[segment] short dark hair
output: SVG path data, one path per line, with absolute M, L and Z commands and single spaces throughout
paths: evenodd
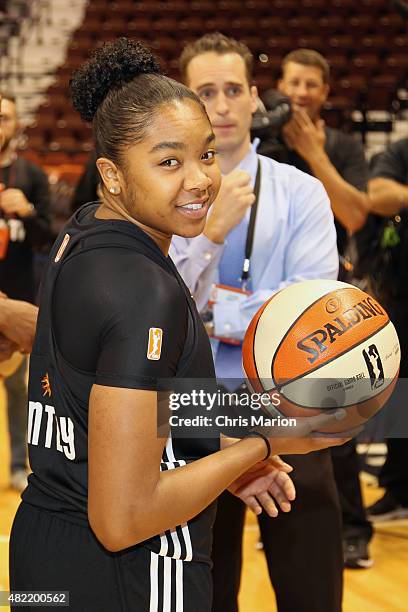
M 193 42 L 187 44 L 184 48 L 179 59 L 179 68 L 181 76 L 183 82 L 187 83 L 187 69 L 189 64 L 193 58 L 204 53 L 213 52 L 222 55 L 230 53 L 235 53 L 241 56 L 244 61 L 248 83 L 252 85 L 253 61 L 253 56 L 250 50 L 245 44 L 234 39 L 226 36 L 219 32 L 207 34 Z
M 281 66 L 282 73 L 289 62 L 296 63 L 305 66 L 310 66 L 318 68 L 321 70 L 324 84 L 328 84 L 330 77 L 330 68 L 327 61 L 319 52 L 309 49 L 301 48 L 288 53 L 283 60 Z
M 70 89 L 74 107 L 85 121 L 92 122 L 93 131 L 97 155 L 105 157 L 120 165 L 123 159 L 122 154 L 124 149 L 141 141 L 153 119 L 154 113 L 160 105 L 176 100 L 189 99 L 198 103 L 205 113 L 203 104 L 198 96 L 184 85 L 161 74 L 160 66 L 153 54 L 141 44 L 123 37 L 112 43 L 107 43 L 95 52 L 91 57 L 74 75 L 70 82 Z

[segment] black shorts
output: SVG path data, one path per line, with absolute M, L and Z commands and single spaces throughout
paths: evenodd
M 207 612 L 211 610 L 212 591 L 211 568 L 206 563 L 188 562 L 159 555 L 140 545 L 119 553 L 110 553 L 103 548 L 89 527 L 72 521 L 68 517 L 42 510 L 23 502 L 18 509 L 13 525 L 10 542 L 10 591 L 69 591 L 70 612 Z M 32 610 L 49 612 L 51 607 L 36 607 Z M 17 611 L 24 608 L 12 608 Z

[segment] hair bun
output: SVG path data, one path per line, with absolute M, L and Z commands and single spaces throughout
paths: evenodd
M 118 89 L 123 85 L 131 81 L 140 74 L 161 73 L 160 65 L 154 55 L 140 43 L 123 37 L 114 42 L 105 44 L 94 52 L 90 59 L 81 66 L 74 74 L 70 82 L 70 88 L 73 106 L 80 114 L 83 120 L 91 122 L 98 108 L 108 93 L 113 88 Z

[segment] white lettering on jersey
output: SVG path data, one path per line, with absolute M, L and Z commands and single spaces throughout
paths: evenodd
M 41 428 L 43 422 L 45 427 L 44 448 L 51 448 L 54 433 L 54 443 L 56 448 L 59 452 L 63 452 L 67 459 L 74 460 L 76 456 L 75 449 L 75 444 L 74 425 L 71 418 L 62 416 L 60 417 L 56 416 L 54 407 L 49 405 L 44 406 L 39 402 L 29 401 L 28 418 L 28 443 L 38 447 Z
M 28 427 L 28 442 L 34 445 L 38 445 L 38 441 L 41 424 L 43 409 L 43 405 L 39 402 L 35 402 L 29 401 Z
M 63 451 L 66 457 L 71 460 L 75 459 L 74 434 L 74 428 L 72 420 L 68 417 L 60 417 L 60 429 L 62 441 L 68 446 L 64 446 Z
M 45 444 L 44 444 L 46 448 L 50 448 L 51 446 L 53 429 L 53 425 L 55 413 L 55 410 L 53 406 L 46 405 L 45 408 L 46 413 L 47 412 L 48 416 L 46 433 L 45 440 Z

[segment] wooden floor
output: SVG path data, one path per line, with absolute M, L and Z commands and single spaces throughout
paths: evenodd
M 372 555 L 374 559 L 374 568 L 367 570 L 346 570 L 345 575 L 344 612 L 406 612 L 408 608 L 408 520 L 383 524 L 376 532 L 371 547 Z M 263 553 L 255 549 L 258 536 L 257 523 L 248 512 L 244 538 L 244 560 L 242 586 L 240 596 L 240 612 L 276 612 L 274 595 L 267 576 L 266 565 Z M 0 591 L 8 589 L 8 536 L 15 510 L 19 502 L 19 496 L 8 488 L 8 444 L 5 412 L 4 391 L 0 384 Z M 367 502 L 372 502 L 382 494 L 380 490 L 364 486 L 364 494 Z

